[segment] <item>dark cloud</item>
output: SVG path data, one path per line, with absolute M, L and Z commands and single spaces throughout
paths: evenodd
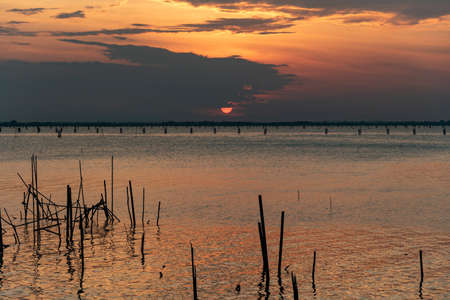
M 127 40 L 127 38 L 122 36 L 114 36 L 112 37 L 118 40 Z
M 128 35 L 148 33 L 150 32 L 157 33 L 176 33 L 180 31 L 174 30 L 162 30 L 158 29 L 136 28 L 119 28 L 117 29 L 104 29 L 91 31 L 69 32 L 52 32 L 51 35 L 56 36 L 62 37 L 77 36 L 85 36 L 108 35 Z
M 38 34 L 35 32 L 22 31 L 16 28 L 0 26 L 0 36 L 35 36 Z
M 369 22 L 380 21 L 381 19 L 380 17 L 364 16 L 351 16 L 343 18 L 343 22 L 346 23 L 362 23 Z
M 30 43 L 26 42 L 13 42 L 13 44 L 21 46 L 27 46 L 32 45 Z
M 290 19 L 280 18 L 221 18 L 213 20 L 209 20 L 203 23 L 186 24 L 175 27 L 184 32 L 199 32 L 221 30 L 227 30 L 236 33 L 270 32 L 277 30 L 288 28 L 294 25 Z
M 7 24 L 14 25 L 25 24 L 30 22 L 22 21 L 13 21 L 15 20 L 7 22 Z
M 25 15 L 32 15 L 40 13 L 44 11 L 46 9 L 44 8 L 31 8 L 21 9 L 15 8 L 13 9 L 7 10 L 7 12 L 11 12 L 18 13 Z
M 69 32 L 51 32 L 53 36 L 65 37 L 80 36 L 113 35 L 117 36 L 122 35 L 129 35 L 149 33 L 177 33 L 206 32 L 219 30 L 226 31 L 230 31 L 234 33 L 249 33 L 268 34 L 291 33 L 286 31 L 279 32 L 277 31 L 291 27 L 296 19 L 292 18 L 218 18 L 220 19 L 208 20 L 202 23 L 183 24 L 166 28 L 141 28 L 149 25 L 143 24 L 131 24 L 136 27 L 130 28 L 105 29 L 89 31 Z
M 55 16 L 55 18 L 63 19 L 72 18 L 85 18 L 85 15 L 83 11 L 79 10 L 74 12 L 68 13 L 61 13 Z
M 417 0 L 338 0 L 340 1 L 332 0 L 248 0 L 244 1 L 238 0 L 174 0 L 189 3 L 195 6 L 201 6 L 203 5 L 214 6 L 226 11 L 244 10 L 255 9 L 253 10 L 275 11 L 287 13 L 293 16 L 307 18 L 317 16 L 327 16 L 335 14 L 361 13 L 362 12 L 373 11 L 394 14 L 394 17 L 386 21 L 395 24 L 415 24 L 425 19 L 441 17 L 450 14 L 450 1 L 446 0 L 435 0 L 431 1 Z
M 274 65 L 252 62 L 238 57 L 210 58 L 190 53 L 176 53 L 165 49 L 142 46 L 120 45 L 74 40 L 64 40 L 70 43 L 103 47 L 105 55 L 112 60 L 128 61 L 133 64 L 88 62 L 80 63 L 54 62 L 36 63 L 17 61 L 0 62 L 0 120 L 134 120 L 194 120 L 211 119 L 210 112 L 226 105 L 228 101 L 250 103 L 255 95 L 278 90 L 282 88 L 294 79 L 292 75 L 281 74 Z
M 257 34 L 263 35 L 267 35 L 282 34 L 291 34 L 295 32 L 283 31 L 262 31 L 264 32 L 260 32 Z
M 135 23 L 133 24 L 132 25 L 132 26 L 141 27 L 147 27 L 151 25 L 140 23 Z

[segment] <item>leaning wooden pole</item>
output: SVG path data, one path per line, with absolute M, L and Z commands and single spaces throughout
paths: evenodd
M 423 263 L 423 257 L 422 253 L 423 254 L 422 250 L 419 251 L 420 268 L 420 282 L 422 283 L 424 278 Z
M 279 250 L 278 269 L 278 277 L 280 281 L 281 279 L 281 272 L 282 256 L 283 244 L 284 226 L 284 220 L 285 212 L 283 211 L 282 210 L 281 217 L 280 235 Z
M 142 226 L 144 229 L 144 221 L 145 205 L 145 188 L 143 188 L 143 192 L 142 205 L 142 213 L 141 218 Z
M 1 212 L 1 208 L 0 210 L 0 252 L 2 256 L 4 247 L 3 241 L 3 234 L 2 225 Z
M 131 204 L 132 218 L 132 226 L 134 230 L 136 226 L 135 210 L 134 205 L 134 200 L 133 196 L 132 185 L 131 181 L 129 181 L 129 188 Z
M 159 227 L 160 210 L 160 204 L 161 204 L 159 200 L 158 203 L 157 218 L 156 225 Z
M 262 197 L 260 194 L 258 197 L 259 202 L 260 218 L 261 228 L 263 240 L 263 250 L 265 254 L 264 259 L 264 267 L 266 274 L 266 278 L 269 278 L 269 267 L 268 256 L 267 237 L 265 227 L 264 213 L 263 206 Z
M 114 156 L 112 156 L 111 159 L 111 193 L 111 212 L 113 216 L 114 216 Z M 114 222 L 114 217 L 112 218 L 112 222 Z
M 294 273 L 292 271 L 291 276 L 293 290 L 293 294 L 294 300 L 298 300 L 299 298 L 298 292 L 298 288 L 297 279 Z
M 130 226 L 134 225 L 133 224 L 132 218 L 130 210 L 130 204 L 129 195 L 129 191 L 128 187 L 126 187 L 127 203 L 127 209 L 130 221 Z

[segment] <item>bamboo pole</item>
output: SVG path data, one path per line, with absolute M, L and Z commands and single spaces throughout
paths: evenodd
M 134 199 L 133 197 L 132 184 L 130 179 L 129 184 L 129 188 L 131 204 L 132 216 L 132 226 L 134 230 L 136 226 L 135 210 L 134 205 Z
M 158 201 L 158 204 L 157 217 L 156 225 L 159 227 L 160 210 L 160 201 Z
M 114 156 L 112 156 L 111 159 L 111 211 L 114 216 Z M 114 218 L 112 218 L 112 222 L 114 222 Z
M 129 191 L 128 187 L 126 187 L 127 203 L 127 209 L 130 221 L 130 226 L 132 226 L 132 218 L 130 209 L 130 205 L 129 201 L 130 203 L 129 196 Z
M 2 223 L 1 212 L 1 208 L 0 210 L 0 254 L 2 257 L 3 253 L 4 246 L 3 241 L 3 234 Z
M 141 217 L 142 221 L 141 219 L 142 223 L 142 227 L 144 228 L 144 222 L 145 206 L 145 188 L 143 188 L 143 192 L 142 205 L 142 217 L 141 215 L 142 219 Z
M 285 213 L 286 212 L 282 211 L 281 216 L 280 235 L 279 251 L 278 270 L 278 277 L 281 282 L 281 272 L 282 256 L 283 244 L 284 226 L 284 221 Z
M 264 267 L 266 274 L 267 278 L 269 278 L 269 269 L 268 254 L 267 241 L 267 237 L 265 228 L 264 213 L 263 207 L 262 196 L 260 195 L 258 196 L 259 204 L 260 218 L 261 224 L 261 228 L 263 240 L 263 249 L 265 254 L 264 259 Z
M 423 265 L 423 257 L 422 253 L 423 254 L 422 250 L 419 251 L 420 268 L 420 282 L 422 283 L 424 278 Z
M 194 261 L 194 249 L 191 242 L 190 246 L 191 250 L 191 263 L 192 271 L 193 289 L 193 298 L 194 300 L 198 300 L 197 291 L 197 282 L 196 273 L 196 269 Z
M 294 273 L 292 271 L 291 276 L 292 283 L 293 291 L 294 300 L 298 300 L 299 299 L 298 290 L 297 279 Z

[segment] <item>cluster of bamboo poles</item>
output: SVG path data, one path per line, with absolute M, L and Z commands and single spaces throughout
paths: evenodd
M 58 250 L 64 240 L 67 249 L 71 252 L 74 248 L 74 231 L 78 226 L 79 232 L 79 249 L 81 265 L 79 293 L 83 293 L 84 264 L 84 246 L 85 234 L 90 227 L 91 241 L 93 237 L 94 220 L 99 225 L 99 215 L 104 215 L 104 226 L 112 225 L 116 221 L 121 222 L 114 212 L 114 156 L 111 157 L 111 189 L 109 198 L 106 180 L 103 181 L 103 191 L 100 195 L 100 200 L 92 205 L 87 205 L 85 199 L 81 160 L 79 165 L 80 182 L 75 202 L 71 186 L 67 184 L 66 193 L 66 205 L 58 204 L 40 190 L 38 183 L 38 157 L 32 154 L 31 161 L 31 179 L 28 184 L 22 175 L 17 173 L 26 190 L 23 194 L 23 215 L 20 209 L 20 223 L 15 223 L 4 207 L 6 218 L 2 216 L 2 212 L 0 208 L 0 266 L 3 265 L 3 250 L 9 246 L 4 243 L 3 235 L 7 232 L 3 227 L 2 221 L 9 225 L 12 229 L 15 244 L 22 243 L 16 228 L 23 227 L 27 229 L 32 225 L 33 239 L 33 249 L 40 250 L 41 232 L 45 231 L 58 237 Z M 136 218 L 132 184 L 130 180 L 127 189 L 127 204 L 130 221 L 131 232 L 134 234 L 136 226 Z M 141 241 L 141 248 L 142 264 L 145 264 L 144 250 L 145 236 L 144 225 L 145 197 L 145 189 L 143 189 L 142 210 L 142 225 L 143 231 Z M 156 220 L 156 224 L 159 229 L 161 202 L 158 202 L 158 210 Z
M 20 209 L 20 223 L 15 223 L 9 214 L 6 208 L 3 209 L 6 217 L 3 217 L 0 209 L 0 254 L 3 254 L 3 249 L 9 246 L 4 243 L 3 234 L 7 232 L 2 226 L 2 221 L 9 225 L 12 229 L 12 233 L 16 245 L 22 243 L 16 228 L 32 226 L 33 236 L 33 246 L 39 246 L 41 241 L 41 232 L 44 231 L 57 236 L 59 240 L 58 249 L 64 240 L 67 247 L 73 245 L 74 235 L 74 231 L 77 226 L 80 228 L 80 236 L 84 239 L 85 233 L 89 227 L 92 235 L 94 220 L 99 224 L 99 215 L 103 213 L 106 226 L 120 220 L 114 212 L 114 157 L 111 158 L 111 182 L 110 199 L 108 199 L 108 193 L 106 179 L 103 183 L 104 189 L 100 196 L 100 200 L 92 205 L 87 205 L 85 200 L 81 160 L 79 164 L 80 183 L 76 200 L 73 199 L 72 187 L 67 184 L 66 203 L 65 205 L 55 203 L 51 198 L 40 191 L 38 183 L 38 159 L 36 155 L 32 155 L 31 160 L 31 179 L 29 184 L 20 173 L 16 173 L 27 190 L 23 193 L 23 215 Z M 127 189 L 127 205 L 130 218 L 130 225 L 134 232 L 136 225 L 135 209 L 132 185 L 130 180 Z M 144 226 L 145 190 L 143 190 L 142 213 L 142 225 Z M 158 201 L 158 211 L 156 221 L 159 230 L 159 224 L 161 203 Z M 143 253 L 144 239 L 143 235 L 142 240 L 141 252 Z

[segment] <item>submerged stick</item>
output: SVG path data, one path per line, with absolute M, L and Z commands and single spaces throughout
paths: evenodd
M 60 248 L 61 244 L 61 232 L 59 219 L 58 214 L 57 208 L 55 208 L 56 220 L 57 221 L 58 233 L 59 240 L 58 249 Z
M 278 270 L 278 277 L 281 282 L 281 272 L 282 254 L 283 244 L 284 226 L 284 219 L 285 213 L 286 212 L 282 211 L 281 216 L 280 236 L 279 251 Z
M 9 225 L 13 228 L 14 233 L 14 237 L 16 241 L 17 244 L 20 244 L 20 241 L 16 228 L 11 219 L 9 216 L 8 212 L 7 211 L 5 207 L 4 210 L 9 221 Z

